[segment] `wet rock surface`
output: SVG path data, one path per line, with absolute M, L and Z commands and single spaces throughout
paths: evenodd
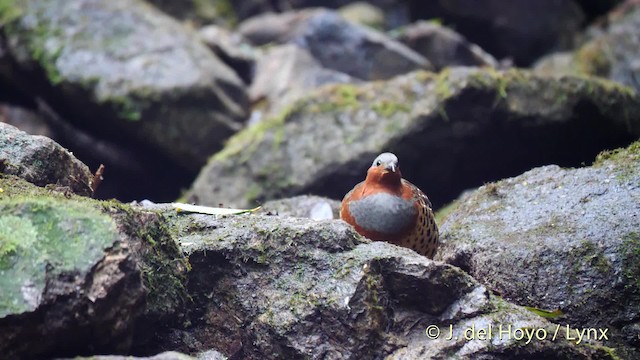
M 538 77 L 523 71 L 500 72 L 468 68 L 453 68 L 437 75 L 418 72 L 383 82 L 325 87 L 297 102 L 285 112 L 241 132 L 231 139 L 224 150 L 216 154 L 201 172 L 187 196 L 190 201 L 206 205 L 251 206 L 266 200 L 300 194 L 313 194 L 339 199 L 357 183 L 363 180 L 373 158 L 383 149 L 398 154 L 404 177 L 425 191 L 436 207 L 453 199 L 464 189 L 481 185 L 483 181 L 518 174 L 534 166 L 550 163 L 572 166 L 590 162 L 600 150 L 627 144 L 640 135 L 640 106 L 637 95 L 622 86 L 595 79 L 569 77 L 558 79 Z
M 15 175 L 39 186 L 44 186 L 48 185 L 66 187 L 72 192 L 82 195 L 89 196 L 93 195 L 92 184 L 93 176 L 87 167 L 71 153 L 47 137 L 30 135 L 8 124 L 0 123 L 0 173 Z
M 193 303 L 190 326 L 160 335 L 161 344 L 171 344 L 180 351 L 192 354 L 212 346 L 231 358 L 378 358 L 382 357 L 410 359 L 449 356 L 479 356 L 490 359 L 519 355 L 532 357 L 555 354 L 555 358 L 591 358 L 602 353 L 602 349 L 577 347 L 565 341 L 543 341 L 531 346 L 508 340 L 495 344 L 480 341 L 472 347 L 465 344 L 462 334 L 468 326 L 485 327 L 503 322 L 525 327 L 552 329 L 550 323 L 528 311 L 509 304 L 487 292 L 485 288 L 457 268 L 429 260 L 409 250 L 380 242 L 372 243 L 358 235 L 344 222 L 336 220 L 321 221 L 260 215 L 246 215 L 221 219 L 200 215 L 169 216 L 170 226 L 179 229 L 177 237 L 188 256 L 192 268 L 189 274 L 189 288 Z M 453 341 L 442 339 L 431 341 L 424 336 L 426 327 L 433 324 L 461 338 Z
M 192 34 L 171 18 L 141 1 L 119 1 L 75 0 L 57 4 L 46 1 L 31 0 L 17 3 L 18 15 L 2 28 L 8 61 L 0 67 L 0 78 L 22 91 L 43 99 L 58 116 L 97 139 L 114 143 L 130 151 L 128 156 L 121 159 L 133 158 L 160 181 L 180 174 L 178 168 L 187 173 L 197 170 L 212 153 L 220 149 L 224 140 L 242 127 L 248 115 L 248 103 L 244 85 L 238 76 Z
M 637 79 L 640 75 L 640 65 L 637 60 L 639 55 L 639 43 L 635 35 L 640 27 L 640 5 L 629 2 L 621 5 L 615 10 L 601 23 L 595 25 L 587 33 L 590 39 L 579 47 L 575 51 L 550 55 L 537 62 L 535 70 L 543 74 L 560 75 L 571 74 L 594 75 L 607 78 L 640 91 L 640 83 Z
M 637 4 L 628 1 L 606 14 L 618 1 L 525 1 L 514 4 L 490 0 L 462 1 L 286 1 L 166 0 L 136 1 L 69 0 L 0 0 L 0 121 L 48 134 L 63 146 L 0 123 L 0 355 L 14 359 L 77 358 L 206 359 L 446 359 L 615 359 L 640 357 L 638 218 L 640 110 L 636 77 Z M 399 154 L 403 176 L 423 189 L 438 208 L 472 189 L 437 214 L 443 245 L 435 262 L 404 248 L 367 240 L 337 218 L 340 198 L 363 178 L 374 157 L 385 150 Z M 187 213 L 167 203 L 186 191 L 180 202 L 229 207 L 262 206 L 250 214 L 219 216 Z M 106 164 L 103 183 L 91 194 L 94 169 Z M 558 50 L 532 72 L 518 68 Z M 130 202 L 97 201 L 86 195 Z
M 117 204 L 102 203 L 52 190 L 41 189 L 10 175 L 0 175 L 0 289 L 0 352 L 8 358 L 19 359 L 48 358 L 105 353 L 127 353 L 134 338 L 135 323 L 155 326 L 170 313 L 174 316 L 183 302 L 185 294 L 179 279 L 186 269 L 184 259 L 173 241 L 163 229 L 158 215 L 150 213 L 132 213 Z
M 553 310 L 560 309 L 564 314 L 562 318 L 574 327 L 608 329 L 609 339 L 605 344 L 618 349 L 618 353 L 624 358 L 638 357 L 638 322 L 640 318 L 640 290 L 637 279 L 640 274 L 638 258 L 640 244 L 640 143 L 636 142 L 630 148 L 602 154 L 594 166 L 580 169 L 563 169 L 557 166 L 548 166 L 534 169 L 516 177 L 485 185 L 458 200 L 456 207 L 441 226 L 442 247 L 438 257 L 463 269 L 496 293 L 521 305 Z

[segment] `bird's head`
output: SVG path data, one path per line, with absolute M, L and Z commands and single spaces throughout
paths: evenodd
M 398 159 L 393 153 L 386 152 L 377 156 L 373 162 L 367 173 L 367 181 L 372 181 L 380 183 L 393 184 L 399 184 L 402 176 L 400 171 Z

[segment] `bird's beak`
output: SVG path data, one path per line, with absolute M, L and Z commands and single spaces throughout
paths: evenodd
M 390 163 L 385 166 L 385 170 L 386 172 L 390 172 L 395 173 L 396 171 L 396 165 L 392 163 Z

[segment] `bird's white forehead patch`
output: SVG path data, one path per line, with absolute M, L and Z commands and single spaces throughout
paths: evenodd
M 377 156 L 374 160 L 372 164 L 372 166 L 378 166 L 375 164 L 379 161 L 384 164 L 393 162 L 398 163 L 398 158 L 394 154 L 389 152 L 385 152 Z

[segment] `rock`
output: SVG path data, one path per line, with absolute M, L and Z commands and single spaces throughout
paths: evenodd
M 359 81 L 346 74 L 322 67 L 305 49 L 290 44 L 275 46 L 269 49 L 260 57 L 256 67 L 256 73 L 255 78 L 249 89 L 250 100 L 254 103 L 265 102 L 264 106 L 258 107 L 252 118 L 252 123 L 263 117 L 275 116 L 295 101 L 307 95 L 309 91 L 323 85 L 333 83 L 355 83 Z
M 278 200 L 269 201 L 262 205 L 262 213 L 277 215 L 283 217 L 293 217 L 317 219 L 324 219 L 339 218 L 340 202 L 335 200 L 316 196 L 303 195 L 291 198 Z
M 410 10 L 413 18 L 424 19 L 438 18 L 443 20 L 444 24 L 453 28 L 472 42 L 480 46 L 498 59 L 508 57 L 513 58 L 517 66 L 529 65 L 542 55 L 552 51 L 565 50 L 572 47 L 574 38 L 581 29 L 585 16 L 582 10 L 575 1 L 533 0 L 514 2 L 506 2 L 498 0 L 487 0 L 470 2 L 463 0 L 441 0 L 437 1 L 414 1 Z
M 357 1 L 338 8 L 338 12 L 341 17 L 352 23 L 358 24 L 379 30 L 383 30 L 385 26 L 385 14 L 381 9 L 373 5 L 363 1 Z
M 8 103 L 4 103 L 0 102 L 0 122 L 11 125 L 31 135 L 41 135 L 53 139 L 55 138 L 55 133 L 51 127 L 44 120 L 41 116 L 32 110 L 24 107 L 18 106 Z
M 640 90 L 640 83 L 637 79 L 640 75 L 640 42 L 636 36 L 640 27 L 640 6 L 631 2 L 623 4 L 609 16 L 605 26 L 597 25 L 590 29 L 592 38 L 573 52 L 569 53 L 552 54 L 535 64 L 535 71 L 540 73 L 561 76 L 568 74 L 589 75 L 601 76 L 631 87 L 637 91 Z
M 422 257 L 413 251 L 382 242 L 372 243 L 356 234 L 345 222 L 334 220 L 324 221 L 259 215 L 243 215 L 218 218 L 197 215 L 167 215 L 170 229 L 178 229 L 177 236 L 190 260 L 189 287 L 193 310 L 190 326 L 158 335 L 159 342 L 175 344 L 178 351 L 193 353 L 213 346 L 230 358 L 257 359 L 298 358 L 375 359 L 379 358 L 410 359 L 457 357 L 493 359 L 518 357 L 541 358 L 545 354 L 562 354 L 555 357 L 590 359 L 605 355 L 604 350 L 596 345 L 578 347 L 565 340 L 524 342 L 505 336 L 500 341 L 495 334 L 492 341 L 466 341 L 462 335 L 467 330 L 511 325 L 514 330 L 528 328 L 551 332 L 555 326 L 533 313 L 510 304 L 493 295 L 458 268 Z M 431 324 L 433 331 L 442 331 L 442 338 L 431 340 L 424 333 Z M 446 341 L 450 326 L 457 340 Z
M 0 76 L 15 84 L 29 84 L 32 94 L 44 98 L 59 115 L 81 129 L 129 146 L 133 143 L 142 151 L 154 153 L 158 162 L 171 162 L 192 171 L 204 164 L 208 155 L 219 149 L 226 138 L 241 128 L 247 116 L 248 103 L 244 87 L 240 79 L 199 41 L 197 37 L 175 21 L 142 1 L 115 0 L 106 2 L 97 0 L 70 0 L 60 4 L 38 0 L 29 0 L 16 3 L 22 14 L 2 28 L 13 65 L 9 70 L 0 72 Z
M 249 19 L 240 24 L 238 31 L 256 46 L 271 42 L 280 43 L 292 43 L 305 49 L 324 67 L 345 73 L 358 79 L 369 80 L 385 79 L 417 69 L 430 69 L 431 66 L 427 60 L 407 47 L 381 33 L 363 26 L 348 22 L 333 11 L 322 9 L 313 9 L 281 14 L 266 14 Z
M 135 212 L 123 205 L 96 201 L 53 190 L 41 189 L 13 176 L 0 174 L 0 289 L 0 352 L 5 358 L 20 359 L 50 358 L 127 352 L 134 337 L 135 324 L 142 336 L 135 336 L 141 342 L 149 328 L 162 327 L 161 321 L 168 323 L 182 310 L 186 298 L 182 281 L 187 264 L 157 214 L 146 212 Z
M 87 166 L 77 159 L 74 155 L 52 140 L 46 137 L 30 135 L 10 125 L 0 122 L 0 173 L 18 176 L 38 186 L 54 185 L 68 188 L 72 192 L 86 196 L 92 196 L 92 182 L 93 176 Z
M 214 25 L 208 25 L 198 30 L 198 34 L 201 40 L 222 60 L 235 71 L 237 75 L 243 80 L 245 84 L 249 84 L 253 81 L 255 61 L 257 56 L 256 52 L 240 34 L 232 32 L 222 27 Z
M 464 190 L 494 180 L 521 173 L 535 166 L 552 163 L 568 166 L 576 166 L 591 161 L 599 151 L 629 144 L 640 136 L 640 98 L 626 87 L 594 78 L 574 78 L 550 79 L 535 76 L 525 71 L 498 72 L 488 69 L 455 68 L 436 74 L 417 72 L 387 81 L 354 85 L 339 85 L 324 87 L 292 105 L 288 111 L 242 131 L 230 140 L 224 150 L 216 154 L 202 171 L 186 195 L 189 202 L 214 206 L 220 203 L 233 207 L 247 207 L 269 200 L 301 194 L 313 194 L 338 199 L 364 178 L 371 161 L 382 151 L 391 151 L 399 156 L 404 177 L 424 190 L 436 207 L 453 200 Z
M 608 329 L 608 341 L 601 339 L 606 346 L 613 347 L 620 358 L 638 358 L 640 354 L 640 328 L 637 323 L 640 316 L 640 202 L 640 141 L 627 148 L 601 154 L 593 166 L 579 169 L 563 169 L 557 166 L 547 166 L 531 170 L 519 176 L 488 184 L 458 200 L 457 205 L 441 227 L 441 250 L 438 257 L 462 268 L 493 291 L 518 304 L 549 310 L 560 309 L 564 315 L 562 319 L 573 327 Z
M 438 71 L 448 66 L 484 66 L 497 67 L 497 61 L 489 54 L 476 45 L 468 42 L 464 37 L 451 29 L 440 25 L 434 22 L 420 21 L 399 30 L 395 38 L 429 60 Z
M 319 2 L 315 0 L 245 0 L 240 2 L 231 2 L 235 12 L 240 19 L 245 19 L 266 13 L 272 13 L 320 6 L 331 9 L 342 9 L 353 8 L 352 13 L 357 9 L 359 13 L 353 15 L 361 18 L 363 11 L 375 13 L 378 11 L 370 9 L 372 6 L 383 11 L 383 20 L 386 28 L 393 28 L 408 24 L 411 16 L 408 10 L 409 6 L 407 2 L 394 0 L 376 0 L 363 2 L 355 0 L 331 0 Z M 380 15 L 372 15 L 376 18 Z
M 183 354 L 176 352 L 171 351 L 167 351 L 153 356 L 145 357 L 124 356 L 116 355 L 99 355 L 88 357 L 75 357 L 74 360 L 197 360 L 226 360 L 226 357 L 218 353 L 220 355 L 217 357 L 204 357 L 196 358 Z
M 186 1 L 182 0 L 146 0 L 168 14 L 178 19 L 189 22 L 194 25 L 199 25 L 215 23 L 229 25 L 234 25 L 237 21 L 236 15 L 228 1 L 224 0 L 190 0 Z

